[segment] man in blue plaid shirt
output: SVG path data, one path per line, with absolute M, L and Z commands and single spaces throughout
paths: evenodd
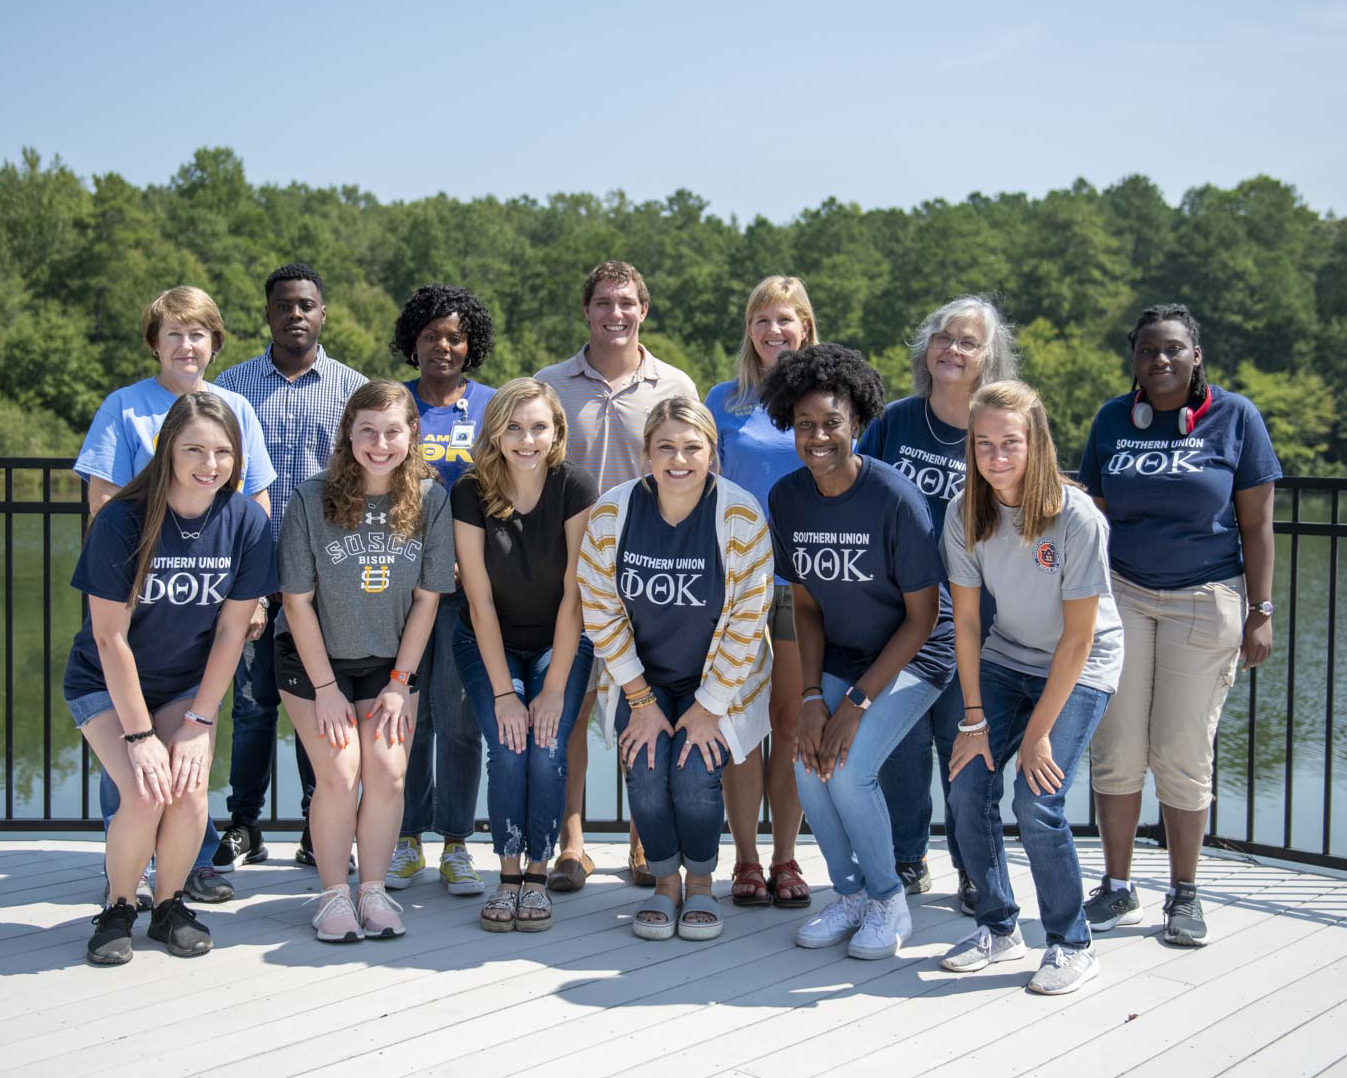
M 256 411 L 277 476 L 269 489 L 273 535 L 278 541 L 284 512 L 294 488 L 327 465 L 346 403 L 353 391 L 368 380 L 365 376 L 327 356 L 318 340 L 325 317 L 323 281 L 317 272 L 300 262 L 278 268 L 265 280 L 266 315 L 273 341 L 262 354 L 222 372 L 215 384 L 243 395 Z M 279 596 L 262 600 L 235 676 L 229 796 L 226 802 L 232 818 L 212 862 L 219 871 L 231 871 L 236 865 L 264 861 L 268 854 L 258 825 L 270 782 L 279 704 L 274 672 L 274 622 L 279 609 Z M 297 739 L 295 746 L 305 817 L 316 780 L 310 763 Z M 307 826 L 295 859 L 303 864 L 315 864 Z

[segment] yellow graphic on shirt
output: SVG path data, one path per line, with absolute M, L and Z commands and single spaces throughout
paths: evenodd
M 465 464 L 472 464 L 471 441 L 462 442 L 462 434 L 458 444 L 452 443 L 450 434 L 426 434 L 422 440 L 421 451 L 423 458 L 427 463 L 454 462 Z
M 367 566 L 362 569 L 361 576 L 361 589 L 367 593 L 378 593 L 387 590 L 390 584 L 390 569 L 386 566 Z

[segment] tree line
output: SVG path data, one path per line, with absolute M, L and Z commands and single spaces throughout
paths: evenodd
M 961 292 L 991 293 L 1017 327 L 1025 377 L 1043 393 L 1066 467 L 1075 467 L 1091 420 L 1102 401 L 1130 386 L 1127 333 L 1143 306 L 1160 301 L 1184 301 L 1199 318 L 1210 381 L 1247 394 L 1262 410 L 1287 474 L 1338 472 L 1347 456 L 1347 426 L 1339 421 L 1333 389 L 1347 384 L 1347 223 L 1309 209 L 1291 185 L 1262 175 L 1226 189 L 1204 184 L 1170 205 L 1153 182 L 1136 174 L 1100 191 L 1083 180 L 1039 198 L 1012 192 L 869 211 L 831 198 L 782 224 L 719 218 L 697 194 L 682 188 L 663 200 L 633 202 L 623 192 L 461 200 L 443 195 L 385 204 L 355 186 L 252 185 L 237 154 L 226 148 L 202 148 L 164 184 L 138 187 L 112 172 L 86 179 L 31 149 L 0 167 L 0 454 L 72 454 L 94 410 L 109 390 L 152 374 L 155 365 L 140 342 L 140 311 L 161 289 L 184 283 L 200 285 L 218 301 L 229 333 L 219 369 L 259 353 L 268 341 L 261 282 L 276 265 L 299 259 L 324 275 L 328 316 L 322 339 L 328 353 L 372 376 L 411 377 L 387 346 L 400 304 L 422 283 L 441 281 L 469 287 L 487 303 L 497 324 L 497 347 L 478 375 L 492 385 L 571 355 L 587 338 L 580 312 L 580 285 L 591 266 L 611 257 L 633 262 L 648 280 L 653 304 L 641 338 L 656 355 L 687 370 L 702 390 L 733 375 L 747 293 L 767 273 L 795 273 L 807 284 L 823 337 L 861 350 L 880 371 L 892 398 L 911 392 L 906 341 L 927 312 Z

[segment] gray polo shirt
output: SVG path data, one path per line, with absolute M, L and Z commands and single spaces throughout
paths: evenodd
M 950 583 L 968 587 L 986 587 L 996 601 L 996 614 L 982 651 L 984 658 L 1012 670 L 1046 678 L 1064 627 L 1062 602 L 1092 596 L 1099 596 L 1093 644 L 1079 682 L 1110 693 L 1116 691 L 1123 661 L 1123 628 L 1112 596 L 1107 552 L 1108 524 L 1085 491 L 1066 485 L 1063 510 L 1041 535 L 1026 543 L 1014 526 L 1015 509 L 999 505 L 998 527 L 991 537 L 976 544 L 972 552 L 964 550 L 963 492 L 951 500 L 945 517 L 942 545 Z
M 388 525 L 387 498 L 369 500 L 361 525 L 351 531 L 324 520 L 323 498 L 327 475 L 324 471 L 297 486 L 284 513 L 279 551 L 279 584 L 283 593 L 315 592 L 314 603 L 328 656 L 341 659 L 396 658 L 415 588 L 442 593 L 454 591 L 454 547 L 448 491 L 430 478 L 422 482 L 422 526 L 417 536 L 401 537 Z M 277 632 L 290 632 L 284 612 L 278 617 Z

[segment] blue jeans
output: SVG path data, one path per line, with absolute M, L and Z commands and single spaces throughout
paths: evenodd
M 949 761 L 958 725 L 963 719 L 963 695 L 956 676 L 927 712 L 921 716 L 880 768 L 879 780 L 890 818 L 895 862 L 920 862 L 927 854 L 932 812 L 932 749 L 933 743 L 939 763 L 939 777 L 945 800 L 945 828 L 951 860 L 956 868 L 963 868 L 949 800 Z
M 1018 751 L 1032 713 L 1047 683 L 1044 677 L 1020 673 L 985 660 L 980 667 L 981 690 L 995 772 L 990 772 L 980 757 L 972 759 L 956 777 L 949 791 L 966 868 L 978 891 L 976 920 L 998 936 L 1013 932 L 1019 912 L 1009 881 L 1000 813 L 1004 769 Z M 1071 830 L 1065 815 L 1066 797 L 1079 763 L 1108 704 L 1111 693 L 1077 683 L 1048 735 L 1053 758 L 1065 777 L 1055 793 L 1032 794 L 1022 772 L 1015 776 L 1013 807 L 1037 892 L 1040 914 L 1048 943 L 1075 948 L 1088 946 L 1091 938 L 1083 908 L 1082 882 Z
M 643 748 L 625 776 L 632 818 L 645 850 L 648 868 L 655 877 L 662 878 L 676 873 L 681 865 L 691 875 L 710 875 L 717 865 L 724 811 L 722 775 L 728 751 L 722 750 L 721 764 L 709 772 L 699 749 L 694 747 L 682 768 L 676 766 L 687 740 L 686 730 L 678 730 L 672 738 L 662 732 L 657 739 L 653 769 L 649 766 L 648 751 Z M 660 708 L 670 725 L 676 725 L 681 716 L 695 701 L 695 689 L 678 696 L 659 686 L 651 685 Z M 632 712 L 623 695 L 615 714 L 615 730 L 619 736 L 628 727 Z
M 430 829 L 448 841 L 463 842 L 474 832 L 482 759 L 482 739 L 461 679 L 453 648 L 459 605 L 446 597 L 441 600 L 432 632 L 420 664 L 417 726 L 409 754 L 404 790 L 404 813 L 399 834 L 419 837 Z
M 266 801 L 277 743 L 277 728 L 280 699 L 275 676 L 274 625 L 278 611 L 274 606 L 269 613 L 266 626 L 258 640 L 245 643 L 234 679 L 230 773 L 230 792 L 225 803 L 233 820 L 254 825 L 260 818 Z M 301 812 L 306 818 L 315 783 L 314 771 L 298 737 L 295 737 L 295 755 L 301 790 Z
M 100 808 L 105 832 L 112 817 L 120 808 L 120 792 L 105 770 L 101 772 L 99 791 Z M 203 842 L 192 869 L 210 866 L 215 852 L 219 844 L 220 836 L 208 812 Z
M 844 765 L 836 769 L 826 784 L 815 774 L 807 774 L 801 762 L 795 764 L 797 787 L 806 818 L 824 856 L 834 890 L 841 896 L 865 891 L 870 898 L 885 900 L 902 890 L 892 855 L 892 840 L 884 798 L 878 782 L 878 772 L 895 747 L 940 695 L 938 689 L 904 668 L 875 698 L 859 723 Z M 839 706 L 849 682 L 824 672 L 821 679 L 824 702 L 831 712 Z
M 585 696 L 593 659 L 592 643 L 582 634 L 564 689 L 562 712 L 555 737 L 546 744 L 537 743 L 530 728 L 526 751 L 516 753 L 500 742 L 492 683 L 474 634 L 459 621 L 453 632 L 453 656 L 487 747 L 488 809 L 495 853 L 503 858 L 524 855 L 529 862 L 546 861 L 551 857 L 564 809 L 567 771 L 567 744 Z M 526 651 L 505 646 L 505 657 L 515 690 L 526 706 L 541 692 L 552 658 L 552 648 Z

